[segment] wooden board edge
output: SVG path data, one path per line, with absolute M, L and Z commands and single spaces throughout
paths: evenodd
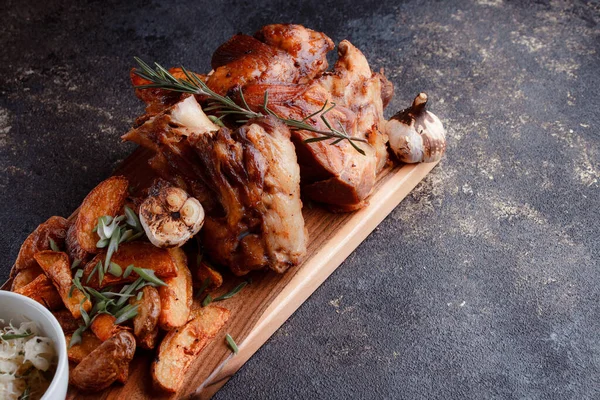
M 239 352 L 223 361 L 197 390 L 191 398 L 210 399 L 275 332 L 343 262 L 379 224 L 423 179 L 439 162 L 434 163 L 407 165 L 400 169 L 376 191 L 370 200 L 370 205 L 356 212 L 349 221 L 334 236 L 331 241 L 335 246 L 322 249 L 313 257 L 302 268 L 271 303 L 243 343 L 238 343 Z

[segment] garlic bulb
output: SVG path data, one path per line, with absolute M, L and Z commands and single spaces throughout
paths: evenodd
M 390 147 L 399 160 L 406 163 L 435 162 L 440 160 L 445 151 L 446 146 L 445 130 L 439 118 L 426 109 L 428 98 L 425 93 L 419 93 L 413 102 L 412 106 L 395 114 L 385 125 L 385 131 L 389 138 Z
M 151 243 L 158 247 L 180 247 L 189 239 L 199 232 L 203 224 L 205 215 L 204 210 L 200 202 L 182 189 L 170 186 L 165 186 L 151 192 L 140 206 L 139 215 L 140 221 Z

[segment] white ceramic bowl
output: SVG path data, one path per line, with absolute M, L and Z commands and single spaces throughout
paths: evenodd
M 27 297 L 11 292 L 0 290 L 0 318 L 7 323 L 10 321 L 15 325 L 28 320 L 35 321 L 38 326 L 45 336 L 51 338 L 55 345 L 56 351 L 58 355 L 58 365 L 53 379 L 48 389 L 41 400 L 52 400 L 65 399 L 67 391 L 69 378 L 67 348 L 64 334 L 61 327 L 55 317 L 43 306 L 39 303 Z

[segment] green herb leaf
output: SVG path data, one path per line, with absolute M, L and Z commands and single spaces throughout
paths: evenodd
M 100 260 L 94 267 L 86 279 L 86 282 L 84 283 L 88 284 L 89 283 L 91 279 L 98 270 L 100 268 L 101 270 L 102 266 L 102 262 Z M 99 283 L 100 285 L 101 281 L 99 281 Z
M 167 284 L 155 275 L 155 273 L 153 270 L 136 267 L 133 267 L 133 270 L 142 278 L 146 281 L 154 284 L 160 286 L 167 286 Z
M 80 304 L 80 312 L 84 322 L 86 326 L 89 326 L 91 321 L 90 322 L 90 317 L 83 307 Z
M 96 247 L 99 248 L 105 248 L 109 243 L 110 242 L 109 239 L 101 239 L 96 243 Z
M 105 274 L 105 269 L 102 263 L 102 261 L 99 261 L 97 265 L 98 279 L 98 285 L 101 286 L 103 282 Z
M 144 230 L 143 229 L 143 228 L 140 221 L 138 216 L 130 207 L 126 206 L 124 206 L 125 215 L 127 219 L 126 220 L 126 224 L 134 229 L 139 232 Z
M 139 307 L 139 305 L 131 305 L 131 304 L 124 307 L 116 313 L 114 315 L 116 318 L 114 324 L 117 325 L 130 319 L 136 316 L 138 312 L 137 311 Z
M 82 339 L 82 333 L 88 328 L 84 325 L 82 325 L 72 334 L 71 339 L 69 344 L 69 348 L 73 347 L 73 346 L 81 343 Z
M 134 229 L 127 229 L 124 227 L 123 226 L 119 243 L 121 243 L 125 242 L 129 239 L 134 235 L 133 230 Z
M 210 279 L 208 278 L 206 278 L 203 282 L 201 286 L 198 290 L 197 292 L 197 296 L 200 296 L 208 287 L 210 283 Z
M 109 266 L 108 273 L 109 273 L 116 277 L 121 277 L 123 273 L 123 271 L 121 267 L 117 264 L 113 262 L 111 262 Z
M 233 289 L 229 292 L 214 299 L 214 301 L 219 301 L 228 299 L 234 296 L 242 290 L 248 283 L 249 282 L 244 281 L 238 285 Z
M 49 244 L 52 251 L 59 252 L 60 250 L 58 246 L 55 241 L 51 238 L 49 238 Z
M 105 269 L 108 269 L 109 264 L 110 266 L 110 261 L 112 256 L 114 252 L 118 251 L 118 246 L 120 239 L 120 230 L 115 230 L 110 239 L 109 248 L 108 246 L 104 267 L 105 265 Z
M 131 265 L 127 266 L 122 276 L 125 279 L 129 277 L 133 270 L 134 266 L 133 264 L 129 264 Z
M 225 337 L 227 343 L 233 352 L 236 354 L 239 352 L 239 349 L 237 345 L 234 340 L 228 332 Z
M 212 302 L 212 297 L 209 293 L 204 299 L 202 303 L 202 307 L 205 307 Z
M 146 232 L 142 231 L 135 234 L 126 240 L 126 242 L 130 242 L 135 240 L 143 236 L 145 233 Z
M 72 265 L 71 264 L 71 269 L 75 269 L 76 268 L 81 264 L 81 260 L 79 259 L 74 259 Z
M 16 339 L 25 338 L 33 335 L 33 333 L 29 331 L 24 332 L 26 333 L 20 334 L 10 334 L 0 335 L 0 339 L 3 341 L 6 341 Z
M 139 291 L 137 295 L 136 300 L 139 301 L 143 298 L 143 293 L 144 295 L 143 291 Z

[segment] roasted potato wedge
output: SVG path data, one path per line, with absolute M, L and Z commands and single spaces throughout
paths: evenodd
M 138 314 L 133 320 L 133 330 L 139 346 L 148 349 L 152 349 L 155 347 L 158 334 L 158 321 L 161 310 L 161 300 L 157 289 L 151 286 L 146 286 L 142 289 L 143 297 L 139 300 L 132 298 L 129 303 L 138 305 Z
M 81 317 L 80 306 L 87 312 L 91 310 L 92 304 L 79 289 L 75 288 L 71 291 L 71 287 L 73 281 L 70 268 L 69 259 L 66 253 L 62 252 L 57 252 L 49 250 L 45 250 L 35 254 L 35 259 L 48 277 L 49 277 L 56 288 L 64 304 L 76 320 Z
M 36 261 L 35 266 L 22 270 L 15 275 L 12 282 L 11 291 L 15 291 L 25 286 L 30 283 L 36 278 L 43 273 L 42 269 L 38 266 Z
M 72 261 L 77 260 L 81 263 L 85 263 L 90 258 L 90 254 L 83 249 L 82 249 L 77 240 L 77 233 L 76 224 L 72 223 L 67 231 L 67 235 L 65 243 L 66 251 Z
M 80 321 L 75 319 L 72 315 L 70 311 L 66 309 L 61 310 L 52 312 L 52 313 L 59 323 L 64 333 L 68 334 L 72 333 L 80 327 Z M 62 298 L 61 300 L 61 306 L 62 304 Z
M 120 331 L 101 344 L 84 358 L 71 372 L 70 381 L 76 387 L 84 391 L 99 391 L 109 387 L 115 380 L 125 380 L 128 375 L 129 365 L 134 355 L 136 347 L 134 335 L 127 331 Z
M 124 176 L 113 176 L 103 181 L 88 194 L 84 200 L 79 210 L 75 224 L 77 242 L 78 242 L 82 249 L 89 253 L 97 253 L 96 244 L 100 238 L 93 230 L 97 224 L 98 218 L 105 215 L 114 216 L 121 210 L 127 197 L 129 182 Z
M 75 345 L 68 348 L 68 358 L 70 362 L 79 363 L 88 355 L 102 344 L 102 341 L 96 337 L 93 333 L 86 330 L 83 332 L 81 342 Z M 72 336 L 71 334 L 65 334 L 66 344 L 69 344 Z
M 38 226 L 26 239 L 22 245 L 19 252 L 12 271 L 13 276 L 17 273 L 24 270 L 37 267 L 37 263 L 34 258 L 35 254 L 40 251 L 50 249 L 50 243 L 49 239 L 53 239 L 58 246 L 62 248 L 64 244 L 68 226 L 68 221 L 62 217 L 54 216 Z
M 197 311 L 194 318 L 181 328 L 177 328 L 169 332 L 160 344 L 157 355 L 151 366 L 152 377 L 156 385 L 167 392 L 176 392 L 180 387 L 185 376 L 185 372 L 189 365 L 206 346 L 211 339 L 215 337 L 225 324 L 229 317 L 229 310 L 216 306 L 207 306 Z
M 153 270 L 156 276 L 162 279 L 176 277 L 178 272 L 175 261 L 167 250 L 158 248 L 149 243 L 134 241 L 136 242 L 124 243 L 120 245 L 117 252 L 112 255 L 111 261 L 119 265 L 124 269 L 129 265 L 133 264 L 137 267 Z M 111 285 L 132 282 L 138 278 L 138 275 L 134 272 L 126 278 L 114 276 L 106 273 L 100 286 L 97 273 L 88 280 L 87 279 L 98 262 L 105 260 L 106 255 L 105 250 L 98 254 L 89 262 L 85 265 L 82 281 L 92 288 L 102 288 Z
M 117 333 L 122 330 L 127 330 L 131 329 L 121 325 L 115 325 L 116 318 L 114 316 L 107 314 L 100 314 L 95 317 L 90 327 L 91 331 L 95 334 L 98 339 L 102 341 L 106 341 Z
M 63 307 L 63 301 L 60 295 L 50 279 L 46 275 L 42 274 L 35 278 L 33 281 L 17 290 L 15 292 L 28 297 L 38 302 L 51 310 L 56 310 Z
M 201 261 L 197 268 L 195 275 L 195 279 L 194 284 L 195 287 L 202 287 L 208 278 L 208 285 L 207 290 L 211 291 L 216 289 L 221 286 L 223 282 L 223 278 L 221 274 L 213 268 L 207 263 L 203 261 Z
M 161 302 L 161 310 L 159 320 L 159 327 L 168 331 L 184 325 L 188 321 L 193 301 L 193 290 L 191 273 L 187 265 L 187 258 L 183 250 L 179 248 L 172 248 L 167 250 L 175 261 L 177 268 L 177 276 L 173 278 L 169 278 L 164 280 L 167 285 L 159 287 L 158 290 Z

